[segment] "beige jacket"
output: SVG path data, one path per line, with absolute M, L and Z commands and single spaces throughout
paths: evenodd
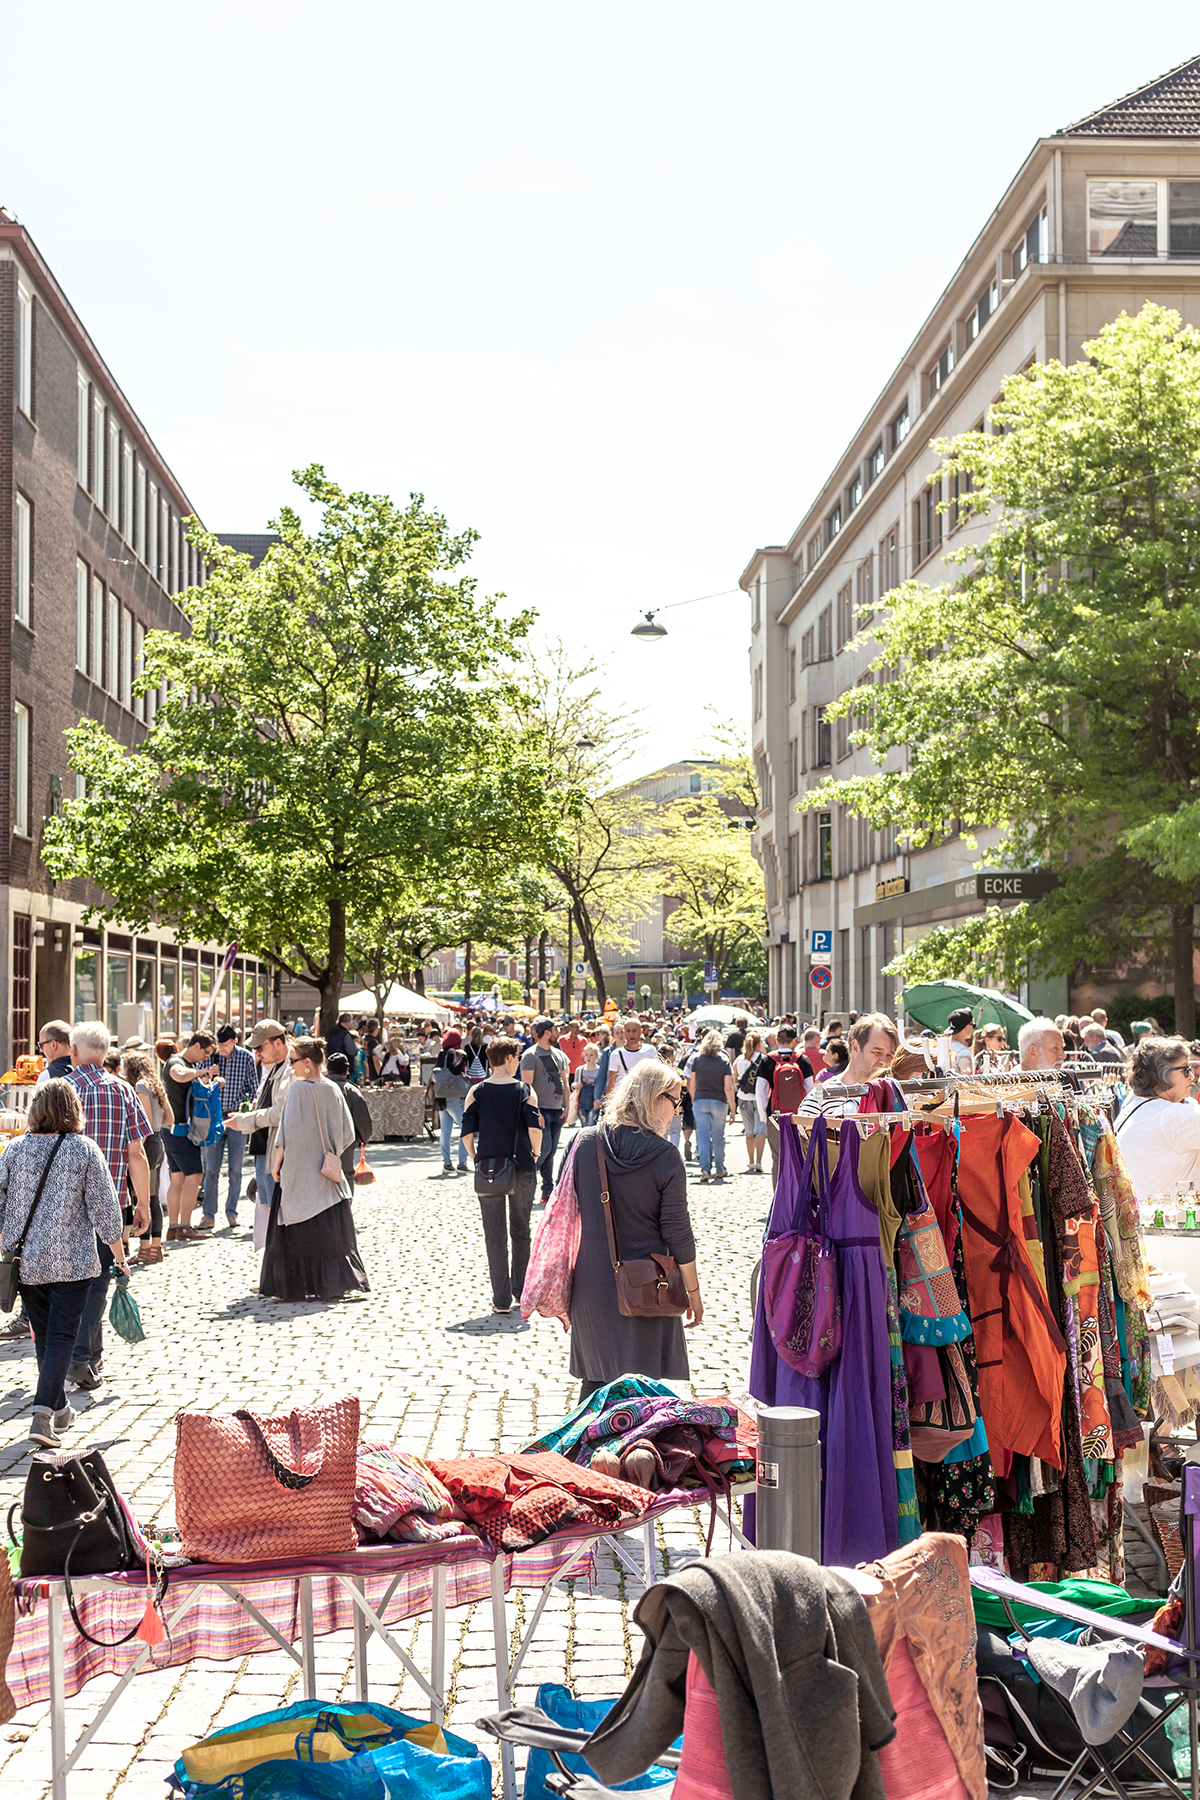
M 285 1059 L 283 1063 L 265 1071 L 256 1101 L 262 1101 L 269 1077 L 274 1076 L 271 1105 L 247 1112 L 233 1115 L 225 1121 L 225 1125 L 249 1134 L 263 1127 L 267 1127 L 266 1165 L 269 1175 L 272 1169 L 276 1138 L 281 1117 L 283 1101 L 294 1078 L 291 1062 Z

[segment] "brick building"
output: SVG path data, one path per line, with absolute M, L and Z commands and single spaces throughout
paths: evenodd
M 0 834 L 0 1067 L 36 1045 L 37 1022 L 52 1017 L 104 1017 L 114 1031 L 183 1030 L 198 1020 L 218 972 L 223 945 L 178 944 L 167 930 L 140 936 L 115 928 L 93 929 L 82 924 L 88 894 L 83 883 L 52 884 L 39 854 L 44 821 L 77 793 L 64 732 L 84 718 L 96 719 L 121 743 L 132 746 L 153 722 L 158 696 L 133 694 L 148 629 L 184 630 L 187 621 L 173 597 L 207 573 L 184 537 L 183 522 L 195 509 L 110 372 L 25 228 L 0 208 L 0 616 L 9 621 L 0 631 L 0 796 L 9 816 Z M 236 962 L 217 1011 L 241 1024 L 266 1011 L 268 972 L 253 961 Z

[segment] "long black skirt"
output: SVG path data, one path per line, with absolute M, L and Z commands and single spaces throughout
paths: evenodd
M 345 1198 L 311 1218 L 291 1225 L 282 1224 L 279 1215 L 283 1190 L 277 1185 L 271 1206 L 260 1279 L 260 1295 L 291 1301 L 310 1299 L 335 1299 L 350 1291 L 370 1292 L 368 1277 L 359 1256 L 350 1200 Z

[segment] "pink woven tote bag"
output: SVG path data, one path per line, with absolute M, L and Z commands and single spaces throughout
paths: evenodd
M 355 1491 L 359 1412 L 358 1396 L 349 1396 L 270 1419 L 244 1409 L 232 1414 L 178 1414 L 174 1478 L 176 1517 L 184 1554 L 199 1561 L 217 1563 L 317 1557 L 354 1551 L 358 1543 L 352 1512 Z

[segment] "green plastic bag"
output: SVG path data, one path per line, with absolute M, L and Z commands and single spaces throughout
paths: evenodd
M 1153 1611 L 1157 1603 L 1153 1600 L 1131 1597 L 1124 1588 L 1106 1582 L 1070 1576 L 1057 1583 L 1033 1582 L 1024 1585 L 1092 1611 L 1115 1617 Z M 1006 1635 L 1011 1628 L 1001 1598 L 974 1588 L 972 1598 L 976 1623 Z M 1033 1604 L 1013 1602 L 1013 1610 L 1020 1623 L 1027 1626 L 1055 1615 L 1039 1611 Z
M 146 1338 L 137 1301 L 130 1291 L 130 1278 L 126 1275 L 118 1275 L 109 1311 L 109 1322 L 120 1337 L 129 1344 L 137 1344 Z

